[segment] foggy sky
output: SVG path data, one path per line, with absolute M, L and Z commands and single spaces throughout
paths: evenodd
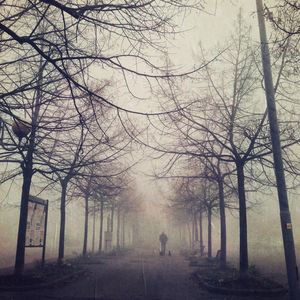
M 189 70 L 198 63 L 199 42 L 207 50 L 224 43 L 233 29 L 233 24 L 241 6 L 246 20 L 252 24 L 254 39 L 258 39 L 257 19 L 255 12 L 255 1 L 244 0 L 220 1 L 210 1 L 207 9 L 208 13 L 200 13 L 187 16 L 182 25 L 184 31 L 178 35 L 166 45 L 172 61 L 180 70 Z M 279 261 L 282 268 L 283 252 L 280 252 L 281 241 L 278 206 L 275 192 L 266 195 L 248 195 L 248 197 L 259 197 L 262 204 L 249 213 L 249 237 L 250 263 L 261 262 L 270 255 L 270 249 L 274 250 L 274 261 Z M 149 216 L 157 221 L 160 226 L 158 230 L 168 230 L 168 225 L 164 220 L 163 206 L 166 202 L 168 197 L 168 183 L 157 182 L 147 175 L 153 174 L 153 168 L 159 168 L 159 164 L 144 154 L 143 161 L 134 169 L 137 183 L 137 188 Z M 15 253 L 16 232 L 18 219 L 18 209 L 4 204 L 8 202 L 17 205 L 20 200 L 20 188 L 21 180 L 12 185 L 7 199 L 3 202 L 9 188 L 9 183 L 0 187 L 0 199 L 3 203 L 0 212 L 1 239 L 0 252 L 0 257 L 10 257 L 10 264 Z M 83 222 L 83 212 L 71 205 L 66 208 L 68 212 L 67 221 L 67 236 L 73 230 L 72 238 L 76 247 L 76 235 L 78 239 L 78 253 L 82 246 L 79 242 L 82 236 L 83 228 L 79 222 Z M 229 256 L 238 258 L 238 223 L 236 217 L 227 212 L 228 222 L 228 236 Z M 41 196 L 50 200 L 51 211 L 49 221 L 49 243 L 54 242 L 55 226 L 57 219 L 58 206 L 52 199 L 60 197 L 58 193 L 45 192 Z M 122 101 L 128 109 L 137 108 L 141 111 L 147 111 L 149 107 L 149 102 L 135 101 L 128 102 L 125 96 Z M 295 229 L 300 227 L 300 222 L 296 215 L 299 211 L 296 196 L 291 197 L 292 216 L 295 223 Z M 275 245 L 279 245 L 278 250 L 275 246 L 268 249 L 257 249 L 257 241 L 264 241 L 268 244 L 271 235 Z M 218 248 L 219 225 L 218 221 L 215 217 L 213 230 L 214 238 L 214 253 Z M 134 81 L 131 87 L 138 96 L 150 93 Z M 298 253 L 300 249 L 300 237 L 299 230 L 294 230 Z M 32 194 L 38 193 L 38 185 L 32 187 Z M 0 170 L 4 170 L 5 165 L 0 165 Z M 157 99 L 151 99 L 154 106 Z M 0 267 L 6 263 L 0 261 Z M 142 157 L 143 155 L 138 154 L 134 157 Z M 258 251 L 255 255 L 254 251 Z

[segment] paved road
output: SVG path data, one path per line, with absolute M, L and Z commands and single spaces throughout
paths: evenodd
M 73 282 L 61 284 L 58 286 L 40 291 L 22 293 L 12 295 L 0 294 L 0 299 L 22 300 L 63 299 L 67 300 L 72 299 L 93 300 L 201 300 L 216 299 L 236 300 L 241 298 L 227 296 L 215 295 L 211 294 L 206 291 L 201 289 L 194 281 L 190 279 L 190 275 L 193 269 L 188 266 L 188 262 L 182 256 L 161 257 L 150 255 L 143 253 L 138 254 L 125 257 L 116 257 L 104 258 L 102 264 L 94 265 L 87 265 L 90 270 L 90 274 Z M 244 297 L 240 299 L 248 300 L 253 298 Z M 278 299 L 287 299 L 283 297 Z

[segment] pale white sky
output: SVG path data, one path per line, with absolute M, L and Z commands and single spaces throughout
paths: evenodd
M 234 23 L 241 8 L 246 20 L 253 25 L 253 32 L 254 36 L 258 37 L 258 35 L 255 0 L 209 0 L 205 12 L 196 12 L 189 14 L 184 18 L 178 17 L 177 23 L 180 27 L 180 33 L 174 36 L 170 36 L 166 42 L 160 41 L 165 44 L 165 49 L 178 73 L 190 71 L 195 67 L 199 66 L 199 59 L 196 57 L 200 50 L 199 42 L 206 51 L 214 48 L 218 44 L 223 45 L 230 35 L 233 30 Z M 149 92 L 149 88 L 148 81 L 142 78 L 137 78 L 127 74 L 127 86 L 124 84 L 124 80 L 115 75 L 111 76 L 108 70 L 104 71 L 102 66 L 98 66 L 92 69 L 93 75 L 98 78 L 109 77 L 114 81 L 115 90 L 113 92 L 116 103 L 127 109 L 143 111 L 158 111 L 154 108 L 158 107 L 157 102 Z M 164 64 L 164 57 L 159 57 L 157 53 L 149 52 L 151 62 L 160 65 Z M 136 61 L 124 60 L 129 68 L 139 68 L 140 71 L 145 72 L 142 65 L 136 66 Z M 126 91 L 128 86 L 137 98 L 147 98 L 144 102 L 138 99 L 134 100 Z M 211 58 L 216 54 L 212 52 Z M 152 71 L 148 69 L 147 72 Z
M 183 25 L 190 30 L 181 34 L 176 38 L 177 50 L 174 56 L 178 56 L 178 62 L 180 62 L 182 66 L 187 65 L 190 63 L 196 63 L 194 56 L 199 50 L 199 44 L 200 42 L 205 49 L 210 49 L 218 44 L 223 44 L 228 38 L 234 27 L 234 22 L 237 18 L 240 8 L 246 20 L 253 25 L 253 33 L 257 38 L 258 34 L 256 12 L 255 0 L 210 0 L 208 6 L 208 11 L 213 14 L 207 14 L 203 13 L 193 14 L 187 17 Z M 217 2 L 216 9 L 215 8 L 215 2 Z

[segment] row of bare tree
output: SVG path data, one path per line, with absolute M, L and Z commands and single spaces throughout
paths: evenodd
M 170 89 L 166 90 L 164 98 L 169 100 L 169 105 L 176 105 L 177 111 L 166 115 L 152 118 L 153 136 L 150 147 L 158 153 L 157 157 L 164 163 L 164 170 L 157 173 L 157 178 L 170 178 L 177 181 L 175 189 L 177 193 L 173 198 L 172 205 L 176 211 L 180 208 L 189 216 L 190 220 L 201 219 L 200 212 L 205 210 L 210 224 L 211 214 L 216 201 L 220 219 L 220 256 L 221 266 L 226 266 L 226 208 L 238 209 L 239 214 L 240 274 L 246 275 L 249 265 L 248 258 L 247 211 L 251 204 L 246 195 L 258 193 L 260 189 L 272 189 L 276 184 L 273 172 L 272 147 L 264 95 L 264 89 L 259 46 L 252 37 L 251 28 L 240 13 L 235 24 L 235 29 L 219 52 L 221 54 L 216 61 L 206 65 L 205 72 L 195 73 L 184 81 L 169 77 L 168 84 Z M 283 159 L 289 189 L 296 188 L 298 184 L 299 164 L 299 129 L 300 123 L 297 111 L 297 92 L 299 88 L 298 71 L 299 63 L 295 64 L 295 45 L 299 45 L 299 36 L 290 32 L 287 37 L 281 32 L 273 31 L 274 45 L 271 51 L 273 58 L 273 73 L 275 80 L 274 88 L 279 108 L 279 122 Z M 207 53 L 200 47 L 199 58 L 206 62 Z M 278 38 L 285 36 L 285 43 L 278 47 Z M 211 241 L 208 237 L 208 251 L 211 256 Z M 238 203 L 233 206 L 232 201 L 237 197 Z M 200 238 L 200 248 L 202 252 L 202 242 Z M 208 233 L 209 237 L 211 229 L 209 224 Z M 148 144 L 140 138 L 141 143 Z
M 204 179 L 206 188 L 215 183 L 209 190 L 218 192 L 221 240 L 221 261 L 226 264 L 226 215 L 227 195 L 234 191 L 238 196 L 238 203 L 240 226 L 240 269 L 243 274 L 248 268 L 247 225 L 247 207 L 246 190 L 275 185 L 270 170 L 274 167 L 270 158 L 272 152 L 268 129 L 267 115 L 261 96 L 262 87 L 260 61 L 258 57 L 258 47 L 251 40 L 250 29 L 239 16 L 236 26 L 236 30 L 228 40 L 227 45 L 213 55 L 219 58 L 211 65 L 204 50 L 200 49 L 199 61 L 205 62 L 196 70 L 175 76 L 170 71 L 170 65 L 160 67 L 148 57 L 155 57 L 154 53 L 164 54 L 164 45 L 161 38 L 177 31 L 174 21 L 191 10 L 203 11 L 203 1 L 151 1 L 145 0 L 112 2 L 94 1 L 92 6 L 89 1 L 74 2 L 49 0 L 0 2 L 1 78 L 0 108 L 1 116 L 1 162 L 11 165 L 5 174 L 3 181 L 23 175 L 18 242 L 15 269 L 17 275 L 23 272 L 27 213 L 27 206 L 32 180 L 45 178 L 45 188 L 60 186 L 60 239 L 58 260 L 63 260 L 64 254 L 66 204 L 68 192 L 75 187 L 84 195 L 87 220 L 90 200 L 100 185 L 102 193 L 113 196 L 122 189 L 125 181 L 124 175 L 130 166 L 121 166 L 120 159 L 128 154 L 132 139 L 153 148 L 169 160 L 161 177 L 170 176 Z M 275 88 L 281 108 L 281 134 L 286 168 L 291 176 L 299 174 L 297 149 L 299 141 L 299 122 L 295 107 L 295 94 L 298 87 L 299 63 L 295 55 L 299 39 L 296 15 L 300 8 L 291 1 L 284 1 L 284 6 L 274 7 L 274 15 L 266 7 L 266 16 L 279 31 L 275 31 L 273 55 L 276 75 Z M 137 76 L 166 101 L 159 105 L 169 112 L 153 113 L 155 109 L 145 112 L 138 109 L 134 111 L 127 105 L 123 87 L 134 97 L 130 81 Z M 129 113 L 145 116 L 149 122 L 146 129 L 155 142 L 145 141 L 135 135 L 143 131 L 132 126 Z M 181 166 L 183 160 L 184 164 L 179 173 L 172 174 L 175 163 Z M 212 194 L 208 199 L 205 187 L 202 198 L 213 200 Z M 284 11 L 294 18 L 286 18 Z
M 125 175 L 130 166 L 122 164 L 121 160 L 131 149 L 130 129 L 126 120 L 122 120 L 122 114 L 132 113 L 146 116 L 154 111 L 130 110 L 129 97 L 137 99 L 132 91 L 130 81 L 137 76 L 152 88 L 166 76 L 166 69 L 150 59 L 156 53 L 161 56 L 164 52 L 162 37 L 175 34 L 177 26 L 174 20 L 192 10 L 199 11 L 204 9 L 201 1 L 194 0 L 186 1 L 151 1 L 145 0 L 112 2 L 108 1 L 74 1 L 37 0 L 31 1 L 0 1 L 0 19 L 1 63 L 0 79 L 1 145 L 0 162 L 9 165 L 2 177 L 2 182 L 11 180 L 18 175 L 22 175 L 23 179 L 15 270 L 15 275 L 21 275 L 24 267 L 24 258 L 28 200 L 32 182 L 44 180 L 43 189 L 59 187 L 60 197 L 60 232 L 58 262 L 64 258 L 66 203 L 70 197 L 70 191 L 74 191 L 74 195 L 81 193 L 85 200 L 86 219 L 85 224 L 84 252 L 86 252 L 88 225 L 89 199 L 98 194 L 101 208 L 102 197 L 116 197 L 130 181 Z
M 137 197 L 132 189 L 125 186 L 105 185 L 101 184 L 98 179 L 91 175 L 88 180 L 84 179 L 83 182 L 77 182 L 74 187 L 75 191 L 72 192 L 72 197 L 81 198 L 84 200 L 84 229 L 82 255 L 85 256 L 90 252 L 94 253 L 96 250 L 95 242 L 97 230 L 99 239 L 98 250 L 97 252 L 109 252 L 114 249 L 119 250 L 131 247 L 133 243 L 132 236 L 132 229 L 134 226 L 134 222 L 132 221 L 139 212 L 140 204 Z M 91 251 L 88 250 L 88 242 L 89 238 L 92 242 Z M 99 224 L 98 231 L 96 228 L 97 216 L 99 220 Z M 92 218 L 92 227 L 90 230 L 89 225 L 91 216 Z M 109 240 L 106 240 L 105 233 L 109 236 Z M 114 223 L 116 227 L 114 231 Z M 90 237 L 90 232 L 93 235 Z

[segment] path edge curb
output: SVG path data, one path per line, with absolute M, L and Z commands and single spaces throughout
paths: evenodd
M 200 284 L 204 287 L 210 292 L 227 295 L 248 296 L 262 296 L 273 297 L 283 295 L 285 295 L 288 291 L 285 287 L 282 288 L 266 290 L 258 289 L 242 289 L 244 290 L 238 289 L 231 289 L 218 287 L 208 284 L 201 276 L 197 271 L 196 273 L 194 273 L 198 280 Z

